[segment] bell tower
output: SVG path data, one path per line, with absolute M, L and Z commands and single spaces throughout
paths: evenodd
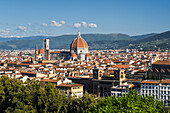
M 43 59 L 46 60 L 47 60 L 47 52 L 49 49 L 49 39 L 43 39 L 43 54 L 44 52 Z
M 36 44 L 35 55 L 35 61 L 38 61 L 38 49 Z
M 103 75 L 103 70 L 101 69 L 99 69 L 95 67 L 93 70 L 93 78 L 96 79 L 101 79 Z

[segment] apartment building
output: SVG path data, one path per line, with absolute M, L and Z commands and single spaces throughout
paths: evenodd
M 143 96 L 147 95 L 148 96 L 150 95 L 155 97 L 155 99 L 158 98 L 158 100 L 162 101 L 164 105 L 168 105 L 169 102 L 170 104 L 170 79 L 166 80 L 156 81 L 142 81 L 140 87 L 140 94 Z
M 83 85 L 82 84 L 68 83 L 64 83 L 66 84 L 61 84 L 56 86 L 57 89 L 59 89 L 61 94 L 64 93 L 66 94 L 66 97 L 68 97 L 70 93 L 71 96 L 78 97 L 82 97 L 83 95 Z

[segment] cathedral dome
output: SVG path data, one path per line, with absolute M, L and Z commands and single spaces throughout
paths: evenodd
M 78 56 L 74 53 L 70 56 L 72 57 L 76 57 Z
M 39 49 L 38 53 L 41 54 L 43 54 L 43 48 Z
M 90 57 L 92 56 L 88 53 L 84 56 L 89 57 Z
M 71 45 L 71 48 L 88 48 L 88 46 L 85 40 L 81 37 L 80 32 L 78 32 L 78 35 L 76 39 L 74 39 Z

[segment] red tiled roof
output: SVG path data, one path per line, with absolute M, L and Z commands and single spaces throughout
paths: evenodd
M 157 81 L 143 81 L 140 83 L 145 83 L 148 84 L 146 83 L 151 84 L 159 84 L 161 82 Z
M 170 83 L 170 79 L 166 79 L 168 80 L 162 80 L 161 83 Z
M 159 60 L 153 63 L 153 64 L 166 65 L 170 65 L 170 60 L 166 61 L 159 61 Z
M 73 87 L 84 86 L 83 84 L 61 84 L 57 86 L 68 87 Z
M 40 80 L 40 82 L 58 82 L 60 80 L 50 79 L 44 79 Z
M 74 53 L 70 56 L 72 57 L 76 57 L 78 56 Z
M 41 54 L 43 54 L 43 48 L 39 49 L 38 53 Z

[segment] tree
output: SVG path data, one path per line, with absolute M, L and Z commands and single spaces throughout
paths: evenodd
M 143 97 L 134 91 L 133 90 L 129 93 L 124 96 L 117 98 L 116 96 L 114 97 L 97 98 L 96 96 L 89 94 L 86 91 L 83 96 L 84 97 L 72 97 L 70 94 L 67 99 L 65 94 L 60 94 L 60 91 L 54 88 L 54 84 L 47 84 L 43 87 L 41 87 L 39 82 L 35 81 L 28 82 L 25 84 L 21 81 L 16 79 L 12 79 L 5 76 L 1 76 L 3 77 L 0 77 L 0 112 L 32 112 L 36 112 L 40 113 L 45 112 L 68 113 L 74 113 L 72 112 L 83 113 L 91 112 L 96 113 L 108 113 L 129 112 L 157 112 L 161 113 L 164 112 L 163 104 L 159 101 L 154 99 L 154 97 L 150 96 L 145 96 Z

